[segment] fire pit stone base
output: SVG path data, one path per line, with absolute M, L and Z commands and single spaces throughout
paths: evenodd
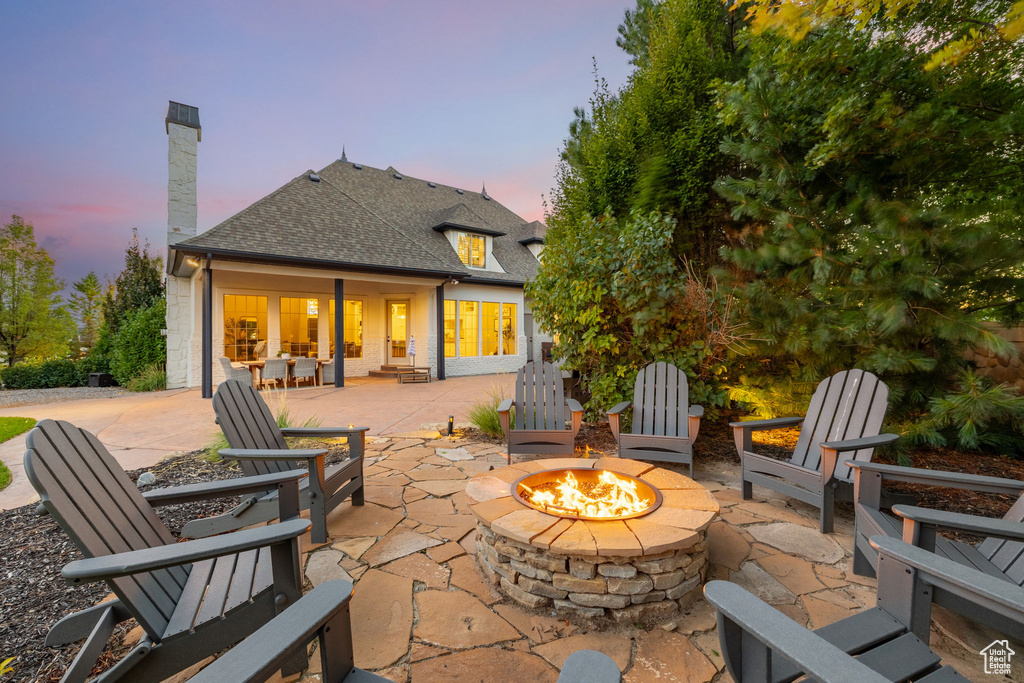
M 510 485 L 525 472 L 568 467 L 566 459 L 529 461 L 478 475 L 467 486 L 467 494 L 477 521 L 477 561 L 485 577 L 505 595 L 527 608 L 553 608 L 586 620 L 608 616 L 618 623 L 652 623 L 670 619 L 697 596 L 706 578 L 707 554 L 706 529 L 718 515 L 718 504 L 704 488 L 683 475 L 650 464 L 615 458 L 570 461 L 571 466 L 614 470 L 638 477 L 658 486 L 666 498 L 662 508 L 641 518 L 598 522 L 562 519 L 517 504 L 510 497 Z

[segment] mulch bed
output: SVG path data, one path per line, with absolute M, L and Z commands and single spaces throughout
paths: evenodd
M 83 557 L 59 526 L 47 516 L 41 517 L 35 514 L 35 504 L 0 512 L 0 612 L 0 660 L 17 655 L 14 672 L 0 678 L 5 683 L 16 681 L 54 682 L 59 680 L 76 655 L 83 641 L 56 648 L 46 647 L 44 643 L 47 632 L 57 621 L 71 613 L 94 605 L 108 593 L 106 584 L 97 583 L 76 587 L 67 586 L 60 575 L 61 567 Z M 151 468 L 127 472 L 133 482 L 146 471 L 156 474 L 156 481 L 142 490 L 243 476 L 237 462 L 205 461 L 203 450 L 167 458 Z M 237 497 L 162 507 L 156 510 L 175 536 L 188 520 L 227 512 L 239 502 Z M 125 634 L 136 624 L 133 619 L 118 626 L 111 640 L 113 646 L 104 653 L 94 673 L 102 672 L 128 650 L 120 645 Z M 332 446 L 326 459 L 328 464 L 347 458 L 347 446 Z M 295 444 L 306 448 L 311 444 Z

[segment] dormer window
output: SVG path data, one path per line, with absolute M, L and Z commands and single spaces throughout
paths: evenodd
M 481 268 L 486 267 L 486 237 L 461 231 L 457 233 L 457 250 L 459 257 L 463 264 L 470 267 Z

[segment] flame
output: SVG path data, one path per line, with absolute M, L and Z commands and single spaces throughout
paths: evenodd
M 563 478 L 551 484 L 544 486 L 542 490 L 532 489 L 521 484 L 522 495 L 535 506 L 553 514 L 571 514 L 592 518 L 617 518 L 641 512 L 649 507 L 649 503 L 637 493 L 637 482 L 623 478 L 610 471 L 605 470 L 600 472 L 598 482 L 590 485 L 581 484 L 570 470 Z

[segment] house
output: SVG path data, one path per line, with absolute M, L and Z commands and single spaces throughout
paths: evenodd
M 489 195 L 405 175 L 390 167 L 382 169 L 348 161 L 346 156 L 318 171 L 306 170 L 270 194 L 209 230 L 196 234 L 196 155 L 201 133 L 197 108 L 171 102 L 165 123 L 169 141 L 167 299 L 168 387 L 202 387 L 204 397 L 223 379 L 217 357 L 241 361 L 280 354 L 337 359 L 340 386 L 345 376 L 365 376 L 387 367 L 412 364 L 409 350 L 415 339 L 415 365 L 430 366 L 435 377 L 514 371 L 539 354 L 544 337 L 535 330 L 523 285 L 537 273 L 545 231 L 543 224 L 524 220 Z

